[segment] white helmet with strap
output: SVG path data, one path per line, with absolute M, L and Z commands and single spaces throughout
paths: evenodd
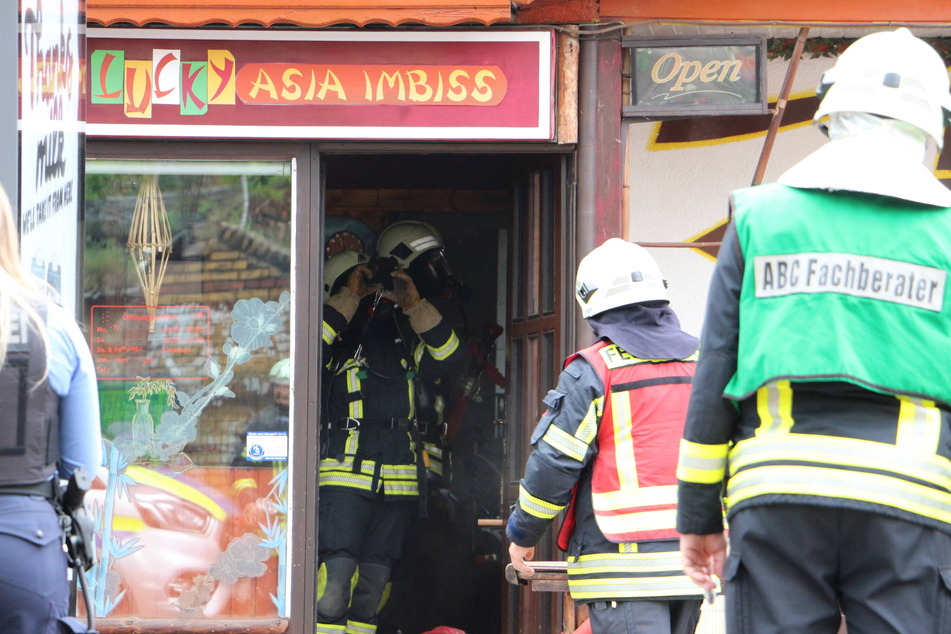
M 611 238 L 585 256 L 579 264 L 576 279 L 576 298 L 586 319 L 611 309 L 631 304 L 650 301 L 669 301 L 666 281 L 663 277 L 658 266 L 647 250 L 637 244 L 616 238 Z
M 388 226 L 380 233 L 377 243 L 377 253 L 379 257 L 394 257 L 403 269 L 408 269 L 414 260 L 422 254 L 434 249 L 440 249 L 444 247 L 444 243 L 438 231 L 428 223 L 410 220 L 397 222 Z
M 817 90 L 821 101 L 814 118 L 818 121 L 830 114 L 840 112 L 864 112 L 907 122 L 928 134 L 941 149 L 951 104 L 947 67 L 941 57 L 929 44 L 913 35 L 906 27 L 892 31 L 873 33 L 857 40 L 841 54 L 833 67 L 824 73 Z

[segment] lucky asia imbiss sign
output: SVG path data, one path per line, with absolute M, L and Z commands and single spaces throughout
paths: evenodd
M 553 35 L 551 31 L 362 33 L 282 31 L 215 31 L 88 29 L 87 136 L 252 138 L 550 140 L 553 135 Z

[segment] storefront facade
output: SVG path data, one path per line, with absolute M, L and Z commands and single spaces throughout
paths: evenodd
M 90 496 L 99 513 L 103 557 L 89 577 L 100 632 L 311 632 L 315 625 L 318 435 L 323 261 L 342 247 L 372 248 L 378 231 L 400 219 L 424 220 L 439 228 L 460 288 L 445 300 L 464 338 L 490 365 L 473 369 L 453 464 L 455 486 L 446 490 L 462 520 L 445 528 L 439 561 L 423 562 L 423 584 L 441 590 L 428 625 L 455 625 L 471 632 L 560 632 L 577 624 L 560 595 L 507 586 L 500 576 L 507 556 L 501 527 L 516 496 L 532 429 L 565 355 L 591 337 L 573 302 L 573 272 L 579 257 L 608 237 L 620 236 L 649 246 L 670 279 L 674 305 L 687 329 L 698 333 L 730 189 L 771 180 L 823 141 L 810 122 L 816 83 L 839 48 L 885 21 L 910 24 L 922 36 L 939 37 L 947 26 L 927 11 L 872 3 L 825 16 L 819 4 L 765 7 L 761 16 L 740 5 L 567 0 L 396 3 L 383 0 L 330 9 L 311 2 L 150 3 L 86 0 L 85 179 L 77 313 L 90 338 L 98 369 L 107 461 Z M 638 47 L 682 56 L 701 39 L 734 57 L 705 57 L 725 66 L 746 55 L 742 84 L 757 94 L 717 111 L 640 109 L 635 82 Z M 559 559 L 556 549 L 546 541 L 536 558 Z M 806 54 L 795 64 L 790 56 L 799 37 Z M 678 82 L 672 71 L 656 71 L 654 79 Z
M 460 289 L 445 302 L 466 342 L 486 342 L 498 326 L 506 333 L 481 349 L 498 373 L 474 372 L 472 397 L 460 421 L 452 468 L 459 487 L 444 491 L 464 517 L 441 533 L 451 579 L 428 576 L 441 567 L 432 561 L 419 585 L 448 587 L 428 616 L 430 627 L 453 620 L 470 631 L 502 631 L 503 605 L 509 605 L 510 631 L 518 631 L 518 592 L 502 585 L 502 522 L 511 490 L 503 475 L 520 470 L 523 457 L 510 454 L 511 446 L 526 445 L 530 424 L 508 429 L 505 380 L 522 382 L 518 406 L 538 411 L 542 390 L 567 347 L 559 323 L 571 280 L 561 274 L 566 245 L 575 239 L 564 230 L 577 140 L 575 89 L 564 86 L 577 77 L 578 47 L 551 28 L 235 29 L 92 27 L 87 32 L 86 192 L 83 317 L 94 337 L 109 461 L 91 498 L 102 508 L 103 559 L 91 575 L 98 628 L 104 632 L 135 631 L 312 631 L 317 583 L 316 525 L 322 266 L 325 258 L 348 246 L 371 251 L 378 231 L 398 219 L 426 220 L 441 231 Z M 272 368 L 290 359 L 290 404 L 282 427 L 261 422 L 276 400 Z M 558 618 L 559 596 L 541 598 L 548 623 Z

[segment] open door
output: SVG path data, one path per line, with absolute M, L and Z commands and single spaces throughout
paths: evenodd
M 544 409 L 542 398 L 555 382 L 566 352 L 563 319 L 565 250 L 562 158 L 553 159 L 528 170 L 518 177 L 515 188 L 515 205 L 512 229 L 509 285 L 510 291 L 508 386 L 506 420 L 505 509 L 517 502 L 521 477 L 530 451 L 531 434 Z M 525 587 L 508 586 L 504 611 L 503 631 L 509 634 L 521 632 L 561 632 L 561 594 L 531 592 Z M 536 549 L 536 560 L 561 559 L 551 529 Z

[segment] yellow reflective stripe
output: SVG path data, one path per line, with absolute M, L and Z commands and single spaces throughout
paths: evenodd
M 579 462 L 583 461 L 589 445 L 579 440 L 564 430 L 552 424 L 541 439 L 548 444 L 561 453 Z
M 729 443 L 711 445 L 692 442 L 681 438 L 677 474 L 677 478 L 684 482 L 704 484 L 713 484 L 722 482 L 726 467 L 729 448 Z
M 336 338 L 338 334 L 325 320 L 322 324 L 322 339 L 325 344 L 329 345 L 333 343 Z
M 575 437 L 586 445 L 589 445 L 596 438 L 598 430 L 598 422 L 602 414 L 604 401 L 602 396 L 593 400 L 579 426 L 575 433 Z
M 352 395 L 361 391 L 361 380 L 358 374 L 360 367 L 356 365 L 349 367 L 346 371 L 346 381 L 348 394 Z M 363 418 L 363 398 L 351 401 L 348 405 L 348 415 L 353 418 Z
M 337 486 L 357 489 L 367 491 L 373 491 L 372 482 L 372 477 L 368 477 L 357 474 L 336 471 L 332 472 L 328 472 L 320 471 L 318 485 L 321 486 Z
M 792 388 L 789 380 L 781 380 L 779 381 L 771 382 L 758 389 L 756 395 L 757 411 L 761 422 L 759 427 L 755 431 L 756 435 L 774 432 L 789 432 L 793 424 L 792 409 Z
M 655 597 L 672 596 L 696 596 L 702 593 L 701 589 L 690 581 L 682 572 L 680 551 L 671 551 L 658 553 L 612 553 L 585 555 L 569 558 L 567 564 L 569 588 L 572 598 L 579 599 Z
M 377 630 L 377 626 L 373 624 L 370 624 L 353 620 L 349 620 L 347 624 L 347 634 L 374 634 Z
M 518 502 L 519 507 L 530 515 L 542 519 L 552 519 L 567 505 L 556 505 L 541 499 L 530 494 L 523 485 L 520 485 L 520 492 Z
M 417 467 L 414 465 L 395 465 L 385 464 L 382 465 L 381 472 L 384 477 L 406 479 L 415 479 L 417 474 Z
M 427 344 L 427 348 L 431 356 L 435 359 L 439 361 L 446 359 L 458 349 L 460 342 L 454 331 L 452 331 L 447 341 L 442 345 L 438 347 L 434 347 Z
M 656 485 L 658 486 L 643 487 L 633 490 L 626 491 L 622 490 L 603 493 L 593 493 L 593 502 L 594 508 L 600 511 L 611 511 L 636 507 L 643 507 L 673 504 L 677 503 L 677 485 Z
M 945 490 L 951 491 L 951 461 L 938 455 L 922 456 L 913 454 L 893 445 L 871 441 L 822 435 L 790 434 L 778 439 L 768 436 L 756 437 L 741 441 L 730 451 L 729 466 L 731 477 L 743 468 L 765 462 L 784 463 L 794 462 L 821 463 L 851 467 L 872 471 L 889 471 L 932 484 Z
M 423 445 L 429 457 L 428 466 L 427 465 L 428 470 L 437 475 L 443 475 L 444 470 L 443 465 L 443 449 L 432 443 L 426 442 L 424 440 Z
M 596 519 L 599 528 L 606 534 L 620 534 L 638 531 L 647 531 L 673 529 L 676 525 L 676 509 L 666 509 L 653 511 L 638 511 L 614 515 L 598 515 Z
M 731 506 L 760 495 L 771 494 L 789 494 L 808 495 L 849 499 L 888 506 L 947 523 L 951 523 L 951 495 L 926 486 L 875 473 L 859 472 L 829 467 L 770 465 L 744 470 L 729 480 L 729 499 Z
M 643 574 L 669 571 L 682 572 L 681 554 L 679 550 L 652 553 L 648 552 L 622 553 L 606 553 L 582 555 L 568 560 L 568 575 L 618 573 L 639 573 Z
M 338 634 L 347 632 L 346 626 L 342 625 L 328 624 L 317 623 L 316 625 L 315 634 Z
M 358 448 L 360 432 L 356 429 L 348 430 L 348 436 L 346 441 L 344 450 L 346 455 L 355 455 Z
M 629 391 L 613 392 L 610 396 L 611 400 L 615 458 L 615 464 L 625 466 L 617 469 L 617 473 L 620 491 L 632 493 L 638 489 L 637 466 L 634 450 L 632 434 L 632 417 L 630 397 Z
M 624 554 L 632 554 L 638 552 L 638 544 L 635 542 L 630 542 L 626 543 L 619 543 L 619 553 Z
M 904 396 L 898 396 L 900 403 L 899 417 L 896 438 L 896 446 L 913 451 L 933 454 L 937 452 L 941 427 L 941 414 L 934 401 L 925 400 Z
M 672 573 L 668 576 L 658 577 L 613 577 L 602 580 L 580 580 L 569 577 L 568 583 L 570 596 L 575 600 L 620 599 L 627 598 L 658 598 L 665 597 L 698 596 L 702 595 L 702 590 L 685 575 Z

